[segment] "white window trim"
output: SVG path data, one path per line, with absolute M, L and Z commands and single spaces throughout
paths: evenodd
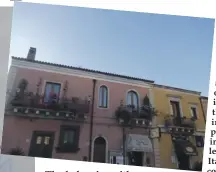
M 196 110 L 197 119 L 199 119 L 198 109 L 197 105 L 191 104 L 190 105 L 190 111 L 191 117 L 193 117 L 193 113 L 191 108 L 195 108 Z
M 101 84 L 100 86 L 99 84 L 98 91 L 98 97 L 97 108 L 102 109 L 109 109 L 110 96 L 109 93 L 110 95 L 109 88 L 107 85 L 103 84 Z M 104 86 L 107 88 L 107 107 L 100 107 L 100 102 L 99 104 L 100 100 L 100 89 L 103 85 Z
M 127 97 L 129 92 L 131 92 L 131 91 L 136 93 L 138 97 L 137 96 L 138 100 L 138 106 L 141 107 L 140 95 L 139 94 L 135 89 L 130 89 L 128 90 L 127 90 L 126 94 L 125 105 L 129 105 L 127 103 Z
M 183 117 L 184 117 L 184 116 L 183 112 L 180 98 L 170 97 L 169 98 L 169 103 L 168 101 L 170 108 L 170 113 L 173 117 L 174 113 L 173 115 L 173 110 L 171 105 L 171 101 L 174 101 L 179 103 L 180 112 L 180 116 Z

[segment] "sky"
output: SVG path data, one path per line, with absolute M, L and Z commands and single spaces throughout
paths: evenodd
M 51 5 L 15 2 L 13 15 L 10 52 L 10 56 L 26 57 L 30 47 L 37 48 L 36 60 L 63 64 L 119 74 L 153 80 L 158 84 L 193 90 L 202 92 L 202 96 L 207 96 L 208 92 L 212 51 L 214 27 L 214 21 L 213 19 L 154 14 L 108 10 Z

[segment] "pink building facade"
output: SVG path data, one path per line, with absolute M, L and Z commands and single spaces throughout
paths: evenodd
M 153 166 L 160 167 L 159 156 L 158 143 L 156 139 L 150 137 L 150 130 L 154 125 L 154 118 L 140 117 L 140 112 L 132 110 L 131 112 L 134 116 L 130 118 L 130 122 L 126 124 L 126 118 L 122 120 L 121 115 L 125 108 L 140 109 L 146 101 L 151 104 L 152 100 L 151 85 L 153 81 L 139 79 L 106 73 L 59 65 L 36 61 L 30 56 L 26 59 L 13 57 L 11 67 L 8 76 L 7 94 L 2 144 L 2 153 L 8 154 L 13 148 L 19 148 L 28 156 L 98 162 L 118 164 L 125 164 L 143 166 Z M 121 110 L 117 111 L 120 107 Z

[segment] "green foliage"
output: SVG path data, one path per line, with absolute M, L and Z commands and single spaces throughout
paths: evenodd
M 18 147 L 14 148 L 12 148 L 9 152 L 10 155 L 17 155 L 24 156 L 25 155 L 22 149 Z

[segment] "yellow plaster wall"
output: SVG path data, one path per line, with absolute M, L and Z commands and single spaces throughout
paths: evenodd
M 164 123 L 164 116 L 165 118 L 166 114 L 170 114 L 170 110 L 169 97 L 173 96 L 174 97 L 179 97 L 182 109 L 183 115 L 189 118 L 191 117 L 190 106 L 191 103 L 193 103 L 197 105 L 197 108 L 198 120 L 196 120 L 196 125 L 197 129 L 205 130 L 205 123 L 203 115 L 203 113 L 199 96 L 181 92 L 175 91 L 171 91 L 167 89 L 157 88 L 156 87 L 153 89 L 154 93 L 154 103 L 155 107 L 161 114 L 157 116 L 157 124 L 159 125 L 163 125 Z
M 182 108 L 183 115 L 189 118 L 191 117 L 190 107 L 191 103 L 196 104 L 197 108 L 198 119 L 196 122 L 196 128 L 199 130 L 204 130 L 205 128 L 205 121 L 203 116 L 203 112 L 201 104 L 201 102 L 198 95 L 195 95 L 182 92 L 167 90 L 169 89 L 157 88 L 156 87 L 153 89 L 154 97 L 154 105 L 156 109 L 161 113 L 156 118 L 156 120 L 158 125 L 164 125 L 164 117 L 168 114 L 170 114 L 170 109 L 169 98 L 172 97 L 176 97 L 180 99 L 181 108 Z M 162 133 L 160 138 L 159 141 L 161 165 L 162 168 L 169 168 L 176 169 L 177 165 L 171 161 L 172 151 L 172 142 L 170 134 L 166 133 Z M 195 161 L 199 160 L 202 160 L 203 154 L 203 148 L 197 148 L 198 152 L 198 156 L 191 157 L 191 159 L 192 165 Z M 195 138 L 191 136 L 191 141 L 195 146 Z

